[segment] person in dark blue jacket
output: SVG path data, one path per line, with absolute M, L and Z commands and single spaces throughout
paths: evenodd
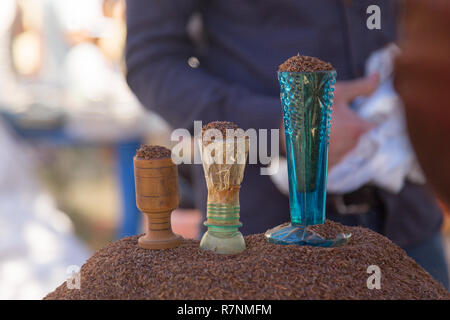
M 299 53 L 331 62 L 338 72 L 330 147 L 330 167 L 355 146 L 360 136 L 371 127 L 348 107 L 354 98 L 371 93 L 378 86 L 376 77 L 362 78 L 366 59 L 374 51 L 395 40 L 398 2 L 385 0 L 139 0 L 128 0 L 127 5 L 127 24 L 128 32 L 126 48 L 127 78 L 130 87 L 144 106 L 160 114 L 172 127 L 193 129 L 193 120 L 202 120 L 204 124 L 216 120 L 233 121 L 242 128 L 266 129 L 281 128 L 281 110 L 276 72 L 279 65 L 288 58 Z M 448 285 L 448 277 L 440 232 L 442 213 L 428 187 L 407 183 L 399 194 L 393 194 L 375 187 L 368 186 L 343 197 L 345 205 L 362 204 L 363 212 L 342 213 L 342 206 L 336 206 L 332 194 L 328 194 L 327 217 L 348 225 L 362 225 L 385 235 L 402 247 L 444 285 Z M 260 175 L 260 165 L 247 165 L 241 189 L 241 217 L 243 234 L 260 233 L 289 220 L 289 199 L 276 188 L 268 176 Z M 197 207 L 206 213 L 206 188 L 201 165 L 193 165 Z M 379 5 L 381 14 L 381 29 L 368 30 L 366 22 L 369 15 L 365 12 L 370 5 Z M 201 16 L 202 25 L 200 39 L 190 36 L 187 26 L 193 15 Z M 199 65 L 192 68 L 188 63 L 190 57 L 197 57 Z

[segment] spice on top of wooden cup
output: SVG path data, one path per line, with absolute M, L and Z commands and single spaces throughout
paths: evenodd
M 166 148 L 166 147 L 155 145 L 143 145 L 137 150 L 136 155 L 139 159 L 143 159 L 148 160 L 155 159 L 166 158 L 171 156 L 171 150 Z

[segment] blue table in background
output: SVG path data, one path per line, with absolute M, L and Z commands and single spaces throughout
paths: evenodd
M 136 206 L 133 162 L 133 158 L 141 143 L 141 137 L 133 137 L 112 143 L 116 150 L 117 154 L 116 171 L 118 182 L 120 188 L 121 206 L 121 221 L 116 235 L 120 238 L 137 234 L 140 223 L 141 215 Z M 47 129 L 27 129 L 18 127 L 13 120 L 3 114 L 3 116 L 11 126 L 19 137 L 29 142 L 37 143 L 42 142 L 57 146 L 84 146 L 97 145 L 97 143 L 91 143 L 77 139 L 69 135 L 63 128 Z
M 122 210 L 122 220 L 118 236 L 121 238 L 127 236 L 136 235 L 138 231 L 141 215 L 136 205 L 135 188 L 134 175 L 133 158 L 136 153 L 136 150 L 140 147 L 141 139 L 121 142 L 116 145 L 117 155 L 117 172 L 120 183 Z

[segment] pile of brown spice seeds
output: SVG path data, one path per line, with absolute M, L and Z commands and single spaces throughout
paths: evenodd
M 339 232 L 349 232 L 353 234 L 348 245 L 335 248 L 323 248 L 304 246 L 285 246 L 268 243 L 262 234 L 246 236 L 247 250 L 240 254 L 226 256 L 200 250 L 198 240 L 184 240 L 178 248 L 157 251 L 141 249 L 137 243 L 137 236 L 128 237 L 108 245 L 92 256 L 81 268 L 81 289 L 77 290 L 69 289 L 65 282 L 45 299 L 450 299 L 450 293 L 410 258 L 406 254 L 403 250 L 384 237 L 367 229 L 358 227 L 346 227 L 328 220 L 324 225 L 313 226 L 314 230 L 323 236 L 334 237 Z M 381 289 L 369 289 L 367 285 L 368 276 L 367 270 L 370 265 L 379 266 L 381 273 Z

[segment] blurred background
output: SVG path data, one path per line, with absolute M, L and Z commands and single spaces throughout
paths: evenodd
M 141 143 L 168 145 L 171 130 L 159 116 L 143 109 L 129 89 L 123 77 L 124 65 L 123 52 L 126 33 L 124 0 L 1 0 L 0 5 L 0 249 L 0 299 L 42 298 L 70 275 L 67 268 L 71 265 L 81 266 L 93 252 L 113 240 L 140 232 L 141 216 L 135 206 L 132 158 Z M 196 237 L 201 214 L 194 210 L 180 209 L 173 215 L 174 231 L 188 238 Z M 183 177 L 181 168 L 181 205 L 188 208 L 192 206 L 189 176 Z
M 111 241 L 134 233 L 141 225 L 141 216 L 135 207 L 134 184 L 131 159 L 141 142 L 169 146 L 170 128 L 158 115 L 143 109 L 129 89 L 124 78 L 124 60 L 123 53 L 126 33 L 124 0 L 0 0 L 0 264 L 0 299 L 40 299 L 68 277 L 68 266 L 81 266 L 93 252 Z M 186 238 L 197 238 L 199 224 L 202 220 L 200 212 L 193 209 L 193 192 L 188 171 L 180 167 L 181 204 L 172 217 L 174 231 Z M 450 246 L 450 222 L 447 213 L 444 228 L 447 250 Z

